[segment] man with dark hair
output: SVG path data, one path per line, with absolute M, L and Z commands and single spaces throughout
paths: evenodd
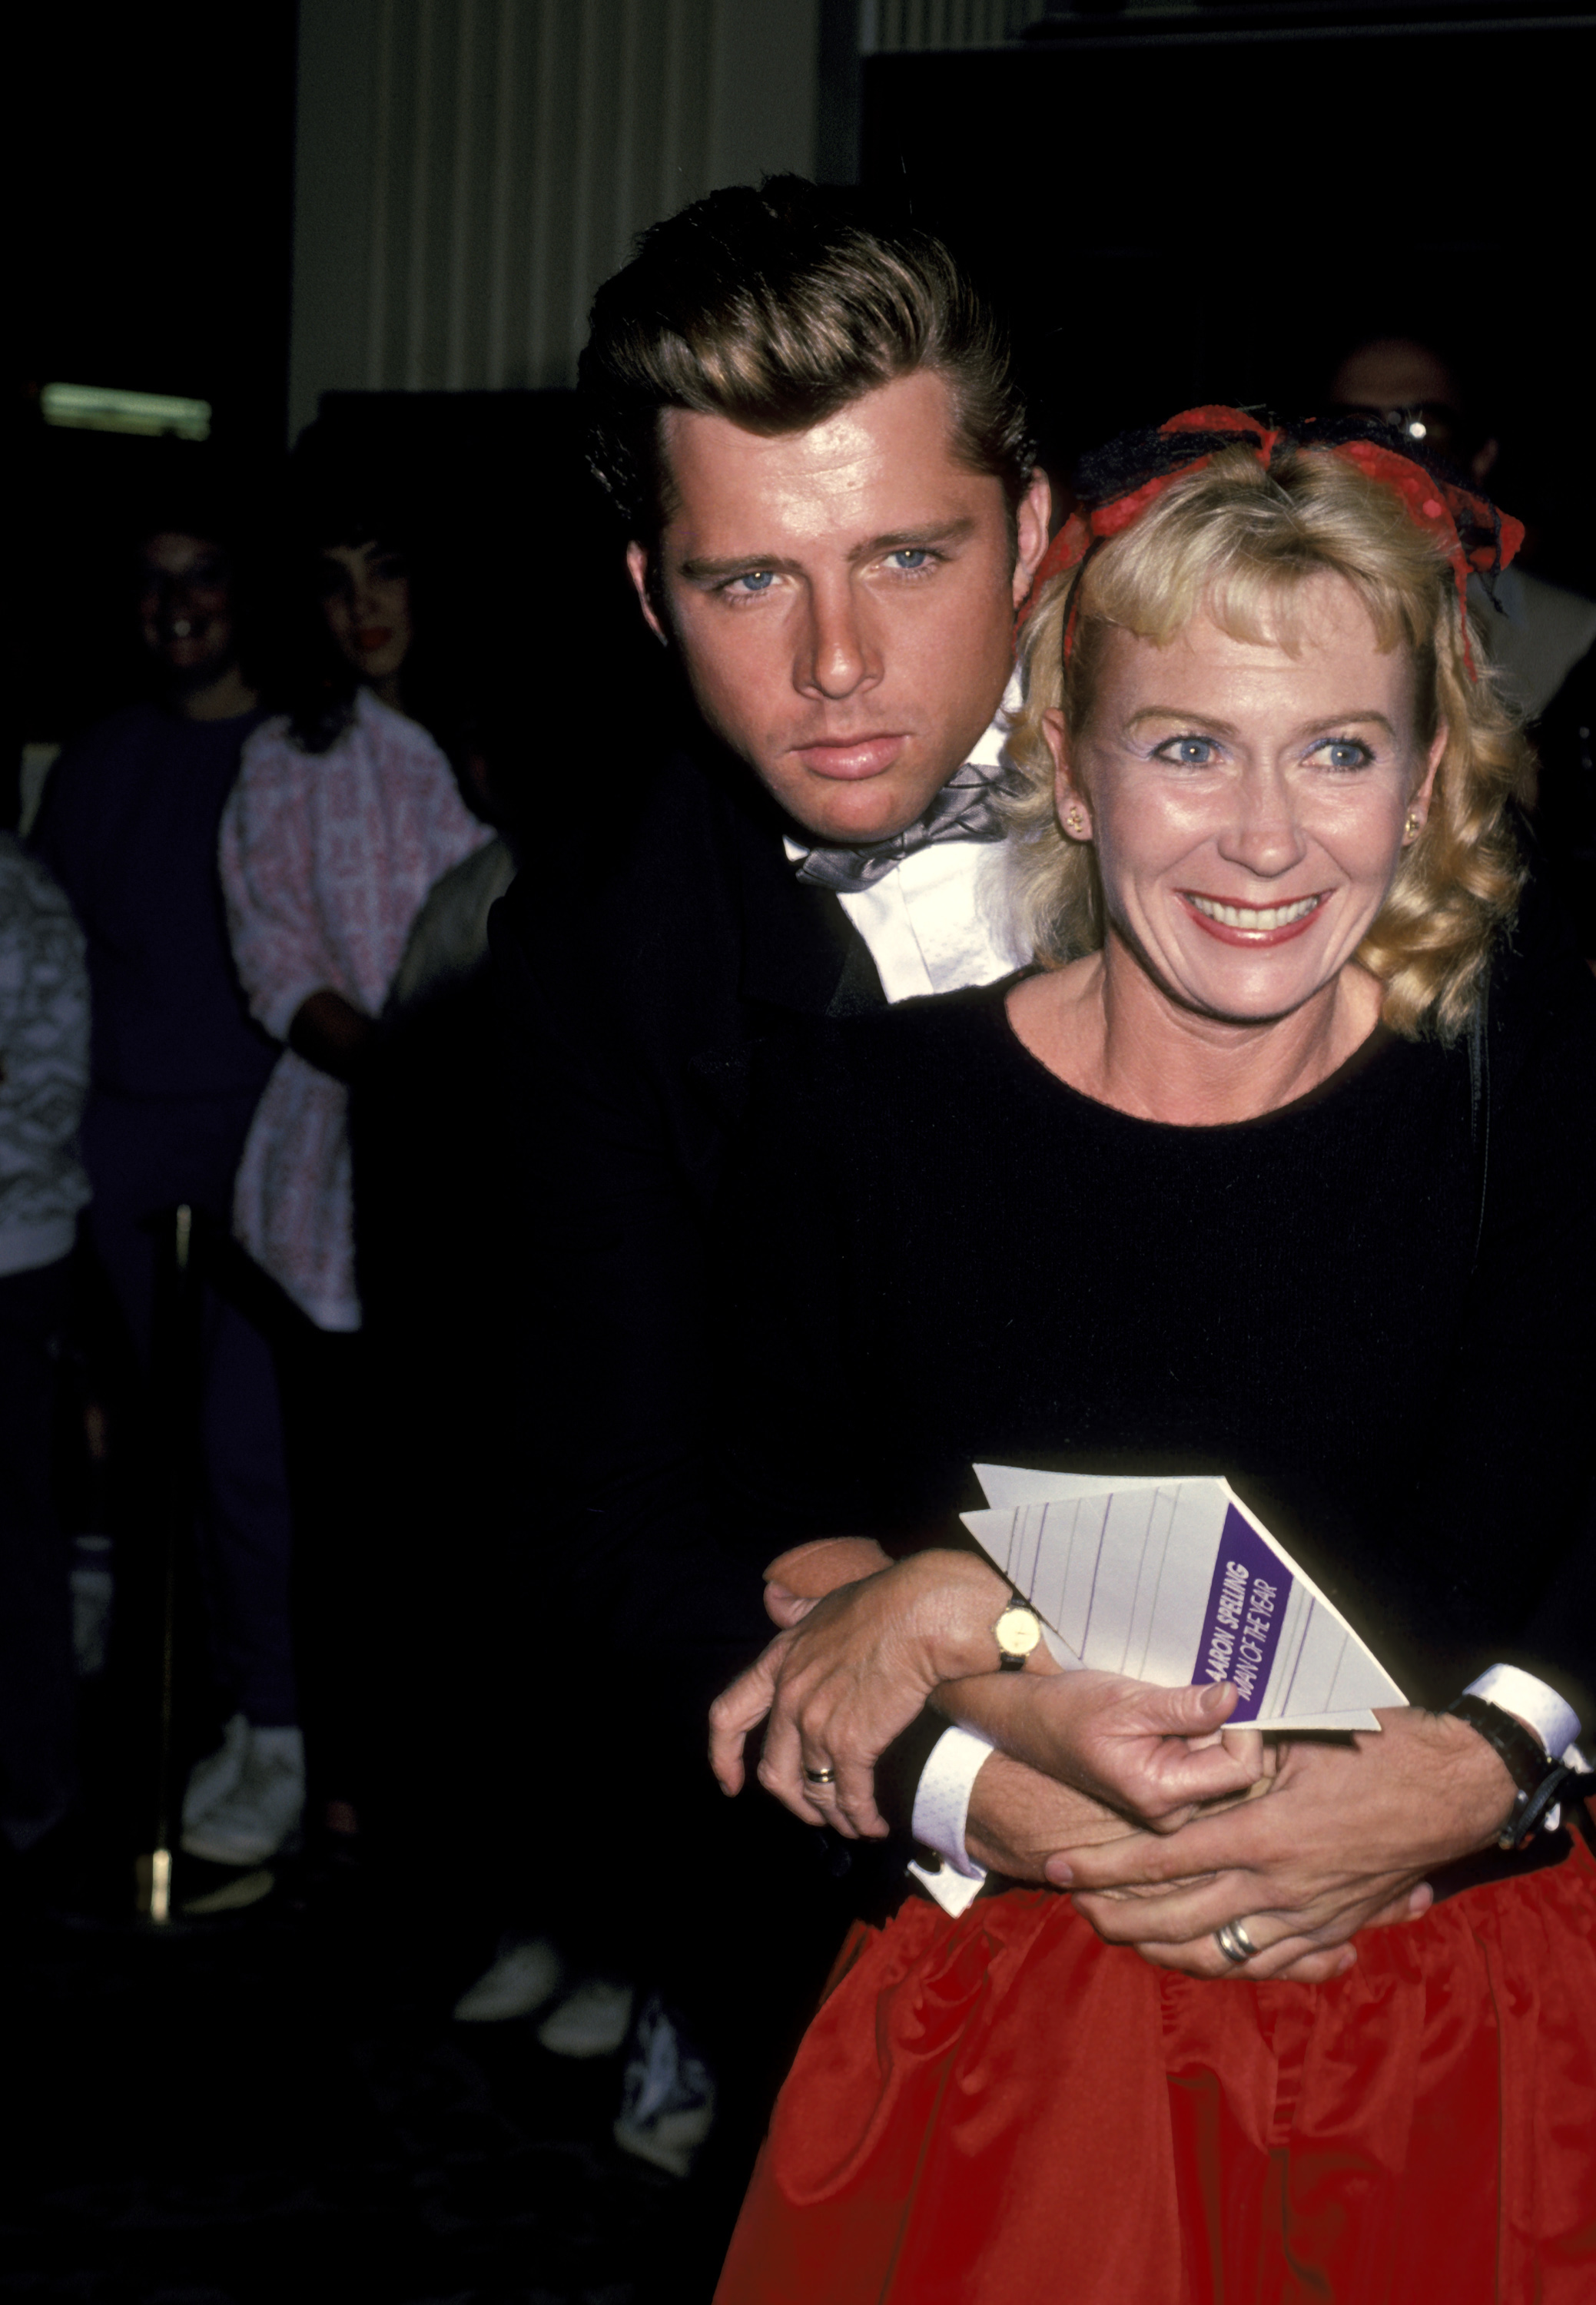
M 185 492 L 157 505 L 139 538 L 133 574 L 136 615 L 157 697 L 113 716 L 68 748 L 52 771 L 35 840 L 85 931 L 92 1000 L 92 1062 L 81 1147 L 92 1189 L 90 1238 L 141 1357 L 149 1351 L 157 1263 L 149 1221 L 185 1202 L 229 1229 L 233 1180 L 245 1134 L 277 1052 L 250 1021 L 228 950 L 217 863 L 218 827 L 245 739 L 263 717 L 242 657 L 234 511 L 222 498 Z M 288 1620 L 289 1520 L 272 1355 L 263 1337 L 229 1303 L 207 1297 L 201 1561 L 211 1635 L 216 1691 L 228 1721 L 221 1748 L 195 1768 L 183 1805 L 183 1846 L 208 1860 L 246 1867 L 275 1854 L 298 1826 L 304 1784 Z
M 718 1542 L 696 1466 L 716 1413 L 703 1331 L 710 1212 L 755 1047 L 799 1023 L 1001 977 L 1018 964 L 998 904 L 1002 712 L 1013 669 L 1013 617 L 1047 541 L 1047 483 L 1034 472 L 1002 327 L 941 244 L 915 226 L 870 225 L 856 198 L 786 178 L 713 194 L 646 234 L 633 262 L 600 291 L 581 370 L 595 470 L 620 510 L 641 613 L 679 665 L 696 713 L 674 745 L 627 727 L 608 732 L 611 748 L 655 741 L 627 816 L 593 819 L 563 872 L 525 869 L 493 920 L 495 955 L 523 1069 L 525 1166 L 544 1348 L 534 1381 L 543 1432 L 550 1598 L 542 1640 L 569 1648 L 573 1741 L 550 1775 L 577 1785 L 568 1841 L 609 1845 L 658 1884 L 649 1928 L 666 1927 L 673 1859 L 701 1907 L 737 1896 L 757 1923 L 717 1937 L 709 1967 L 726 2026 L 716 2052 L 778 2050 L 861 1891 L 833 1877 L 841 1850 L 753 1801 L 714 1814 L 704 1756 L 707 1705 L 771 1637 L 758 1582 Z M 1029 1773 L 1003 1762 L 982 1776 L 972 1847 L 1016 1870 L 1026 1834 L 1047 1839 L 1041 1811 L 1010 1799 L 1006 1833 L 981 1831 L 987 1790 Z M 960 1824 L 982 1749 L 966 1739 L 936 1798 Z M 908 1784 L 940 1731 L 932 1722 L 909 1755 Z

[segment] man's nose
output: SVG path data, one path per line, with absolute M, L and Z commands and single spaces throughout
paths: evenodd
M 813 586 L 795 673 L 796 685 L 805 693 L 839 702 L 879 679 L 882 669 L 879 647 L 871 630 L 867 607 L 850 581 Z
M 1276 877 L 1291 870 L 1307 854 L 1307 845 L 1299 824 L 1294 796 L 1288 779 L 1273 767 L 1260 766 L 1244 770 L 1234 790 L 1234 804 L 1229 821 L 1218 843 L 1220 855 L 1261 878 Z

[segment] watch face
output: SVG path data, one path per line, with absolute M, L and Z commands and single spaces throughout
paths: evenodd
M 1041 1637 L 1040 1622 L 1034 1611 L 1021 1604 L 1011 1603 L 999 1618 L 994 1629 L 1000 1651 L 1006 1654 L 1022 1656 L 1029 1654 L 1039 1643 Z

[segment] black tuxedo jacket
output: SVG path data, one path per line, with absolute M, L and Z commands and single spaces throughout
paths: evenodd
M 663 759 L 627 821 L 527 864 L 491 921 L 494 963 L 507 1019 L 537 1337 L 530 1388 L 550 1493 L 527 1497 L 546 1535 L 550 1589 L 702 1751 L 704 1708 L 770 1639 L 757 1567 L 720 1540 L 704 1505 L 699 1467 L 713 1413 L 704 1339 L 711 1218 L 727 1145 L 740 1115 L 754 1048 L 799 1021 L 849 1014 L 883 999 L 870 955 L 832 893 L 798 883 L 781 842 L 789 825 L 747 769 L 708 744 Z

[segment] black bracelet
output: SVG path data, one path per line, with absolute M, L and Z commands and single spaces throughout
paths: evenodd
M 1573 1773 L 1558 1758 L 1549 1756 L 1538 1737 L 1506 1711 L 1472 1694 L 1463 1694 L 1444 1708 L 1446 1714 L 1462 1720 L 1491 1746 L 1506 1766 L 1516 1787 L 1513 1810 L 1496 1839 L 1498 1846 L 1506 1850 L 1523 1847 L 1541 1826 Z

